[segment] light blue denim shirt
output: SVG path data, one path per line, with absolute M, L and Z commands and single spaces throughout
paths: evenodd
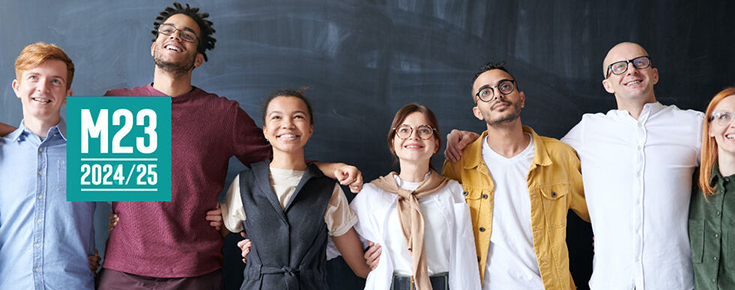
M 67 146 L 65 121 L 61 120 L 59 124 L 49 129 L 47 136 L 44 140 L 30 131 L 21 123 L 18 129 L 0 140 L 0 289 L 94 289 L 94 277 L 89 268 L 88 258 L 94 251 L 94 237 L 93 218 L 95 202 L 66 202 L 66 150 Z

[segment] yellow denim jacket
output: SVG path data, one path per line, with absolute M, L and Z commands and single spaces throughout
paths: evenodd
M 530 127 L 523 126 L 523 131 L 531 134 L 534 139 L 535 153 L 527 178 L 531 204 L 533 245 L 545 289 L 576 289 L 569 270 L 569 261 L 566 240 L 567 214 L 569 209 L 573 210 L 583 219 L 589 222 L 589 215 L 585 200 L 579 159 L 572 147 L 556 139 L 538 136 Z M 479 138 L 464 149 L 460 161 L 454 163 L 448 160 L 444 162 L 442 174 L 447 177 L 456 180 L 463 184 L 465 199 L 470 207 L 481 280 L 484 279 L 485 270 L 492 227 L 494 185 L 489 171 L 482 158 L 482 143 L 488 132 L 484 132 Z

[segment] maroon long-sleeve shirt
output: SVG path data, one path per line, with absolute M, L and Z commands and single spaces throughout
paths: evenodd
M 267 159 L 271 156 L 271 150 L 261 130 L 236 102 L 196 88 L 191 92 L 172 98 L 172 202 L 113 202 L 113 210 L 119 214 L 119 221 L 108 241 L 103 267 L 138 275 L 166 278 L 175 277 L 192 277 L 209 273 L 222 267 L 223 259 L 221 252 L 224 238 L 205 220 L 206 212 L 216 207 L 218 195 L 224 188 L 229 158 L 235 155 L 245 165 Z M 149 85 L 143 87 L 108 91 L 105 96 L 166 96 Z

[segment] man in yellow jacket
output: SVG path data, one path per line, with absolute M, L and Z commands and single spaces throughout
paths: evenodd
M 569 260 L 566 242 L 567 211 L 572 208 L 582 219 L 590 221 L 584 195 L 579 159 L 572 148 L 556 139 L 538 136 L 531 128 L 521 124 L 520 113 L 525 104 L 525 95 L 519 89 L 515 78 L 500 64 L 488 63 L 476 73 L 472 91 L 474 102 L 473 113 L 480 120 L 485 121 L 488 130 L 465 148 L 457 162 L 445 161 L 442 174 L 463 184 L 465 200 L 470 205 L 478 260 L 483 289 L 576 289 L 569 270 Z

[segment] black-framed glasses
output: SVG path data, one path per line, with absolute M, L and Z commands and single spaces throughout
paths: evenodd
M 186 30 L 186 28 L 182 29 L 178 29 L 172 25 L 170 24 L 161 24 L 158 29 L 158 33 L 168 36 L 169 36 L 178 31 L 181 38 L 183 40 L 187 42 L 194 43 L 198 40 L 198 37 L 194 32 Z
M 507 95 L 513 92 L 515 88 L 515 80 L 503 79 L 498 82 L 496 86 L 492 86 L 486 85 L 481 87 L 475 95 L 479 99 L 484 102 L 489 102 L 495 99 L 494 88 L 497 88 L 500 93 L 504 95 Z
M 650 56 L 640 56 L 632 59 L 614 62 L 608 66 L 606 73 L 605 78 L 609 77 L 611 72 L 616 75 L 622 74 L 626 72 L 630 63 L 632 63 L 636 69 L 644 69 L 650 67 L 652 62 Z
M 392 129 L 396 131 L 396 136 L 403 140 L 410 138 L 414 130 L 415 129 L 409 125 L 405 124 Z M 426 125 L 421 125 L 416 128 L 417 134 L 421 139 L 426 140 L 430 139 L 433 135 L 435 129 L 430 126 Z
M 735 113 L 728 111 L 714 111 L 710 117 L 709 119 L 710 121 L 714 121 L 720 126 L 726 126 L 730 125 L 733 121 L 734 117 L 733 119 Z

